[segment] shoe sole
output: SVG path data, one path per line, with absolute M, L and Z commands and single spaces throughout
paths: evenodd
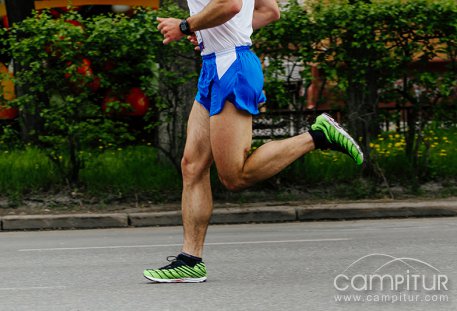
M 329 115 L 325 113 L 323 113 L 322 116 L 324 118 L 341 134 L 353 143 L 353 145 L 354 145 L 361 156 L 362 160 L 361 165 L 364 161 L 364 156 L 362 151 L 360 147 L 353 138 L 353 137 L 348 134 L 350 133 L 348 133 Z
M 158 283 L 199 283 L 206 282 L 207 278 L 208 277 L 198 278 L 192 278 L 172 279 L 159 279 L 151 277 L 144 275 L 145 278 L 153 282 Z

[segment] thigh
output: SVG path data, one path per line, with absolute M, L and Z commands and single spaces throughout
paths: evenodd
M 238 110 L 231 102 L 226 102 L 221 113 L 211 117 L 210 122 L 210 130 L 211 144 L 214 160 L 216 164 L 219 175 L 229 178 L 232 176 L 236 177 L 242 170 L 251 146 L 252 138 L 252 115 L 244 111 Z
M 186 144 L 185 145 L 183 160 L 186 164 L 193 163 L 200 163 L 205 167 L 211 165 L 213 159 L 212 156 L 210 140 L 210 123 L 209 112 L 199 103 L 195 101 L 188 119 Z

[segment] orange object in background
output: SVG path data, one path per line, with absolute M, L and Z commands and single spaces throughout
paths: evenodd
M 9 23 L 8 18 L 6 15 L 2 17 L 2 21 L 3 27 L 8 29 L 9 27 Z
M 150 102 L 148 98 L 144 93 L 139 87 L 134 87 L 129 90 L 129 93 L 125 96 L 124 101 L 131 106 L 129 110 L 125 109 L 121 109 L 119 113 L 121 115 L 128 116 L 143 117 L 147 112 L 150 106 Z M 102 106 L 102 111 L 106 112 L 108 104 L 116 101 L 120 101 L 120 99 L 108 93 L 105 97 Z
M 95 76 L 91 67 L 91 63 L 89 59 L 83 58 L 81 62 L 81 66 L 80 64 L 77 69 L 77 75 L 80 77 L 76 80 L 81 80 L 79 84 L 82 84 L 84 81 L 84 77 L 91 78 L 92 81 L 86 84 L 93 92 L 96 92 L 100 87 L 100 78 Z M 66 80 L 71 78 L 71 74 L 66 72 L 65 76 Z M 69 66 L 73 64 L 71 62 L 67 62 L 67 66 Z
M 130 104 L 131 107 L 131 111 L 127 112 L 128 115 L 133 116 L 144 116 L 149 108 L 150 104 L 148 98 L 140 88 L 136 87 L 130 89 L 130 91 L 126 97 L 126 102 Z
M 49 8 L 64 7 L 70 6 L 74 7 L 90 5 L 124 5 L 137 6 L 150 7 L 154 9 L 159 9 L 159 0 L 37 0 L 39 1 L 34 1 L 35 7 L 37 10 Z
M 0 96 L 7 101 L 9 101 L 15 98 L 15 90 L 13 81 L 7 78 L 3 78 L 5 74 L 11 76 L 13 75 L 9 72 L 7 67 L 2 63 L 0 63 Z M 4 107 L 0 106 L 0 120 L 13 119 L 18 116 L 18 109 L 16 108 Z

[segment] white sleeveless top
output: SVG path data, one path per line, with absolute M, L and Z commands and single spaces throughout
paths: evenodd
M 216 27 L 197 31 L 196 34 L 201 50 L 201 55 L 207 55 L 213 53 L 218 53 L 233 50 L 238 46 L 250 46 L 252 43 L 250 37 L 253 31 L 252 26 L 252 22 L 255 0 L 243 0 L 242 10 L 231 19 L 225 23 Z M 190 11 L 190 15 L 194 15 L 200 12 L 211 0 L 188 0 L 188 4 Z

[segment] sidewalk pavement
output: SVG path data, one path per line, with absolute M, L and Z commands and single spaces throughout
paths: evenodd
M 380 218 L 429 217 L 444 217 L 457 216 L 457 198 L 419 201 L 414 200 L 402 201 L 369 201 L 346 203 L 306 204 L 302 202 L 284 202 L 280 203 L 266 202 L 251 204 L 216 204 L 211 221 L 212 224 L 229 224 L 302 221 L 371 219 Z M 0 231 L 23 230 L 79 229 L 160 226 L 174 226 L 182 224 L 179 205 L 163 205 L 142 213 L 134 209 L 113 213 L 98 213 L 43 215 L 10 215 L 0 217 Z

